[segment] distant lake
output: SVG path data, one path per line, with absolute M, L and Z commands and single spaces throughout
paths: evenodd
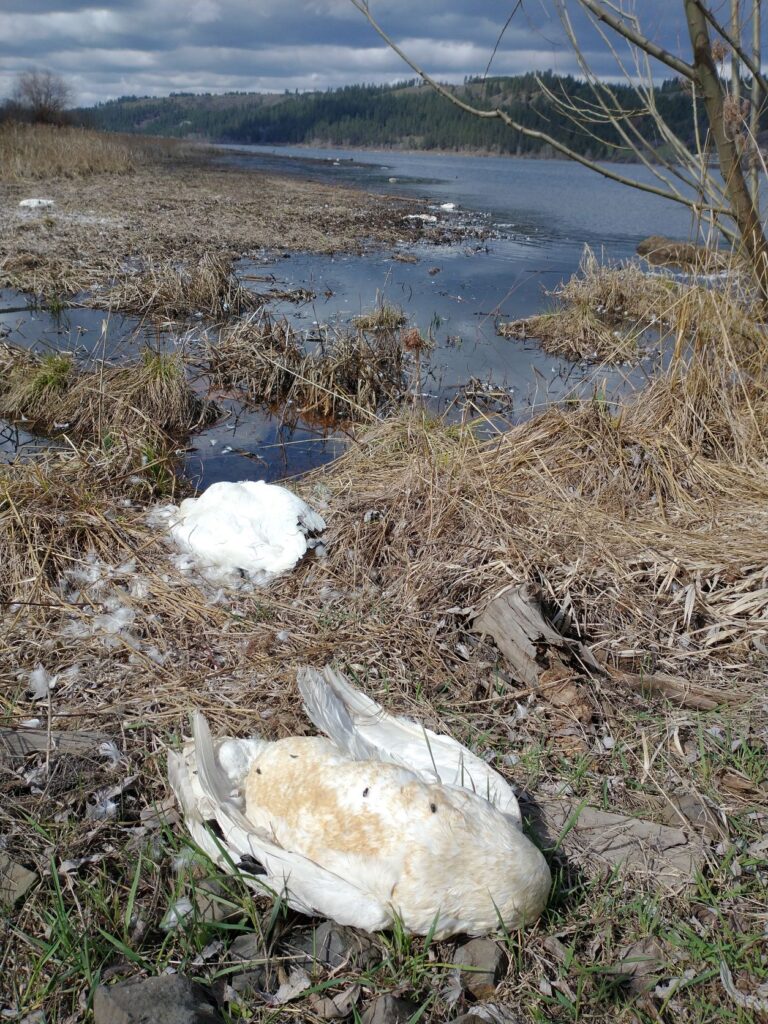
M 531 159 L 299 147 L 236 146 L 223 148 L 239 163 L 273 173 L 292 174 L 373 191 L 428 199 L 438 203 L 453 202 L 468 210 L 486 213 L 492 223 L 511 233 L 510 242 L 494 245 L 494 253 L 514 261 L 539 258 L 543 253 L 572 266 L 585 243 L 619 259 L 633 254 L 638 240 L 653 233 L 688 239 L 695 230 L 690 211 L 680 204 L 626 187 L 567 160 Z M 640 165 L 605 164 L 610 171 L 654 185 L 659 184 L 650 170 Z

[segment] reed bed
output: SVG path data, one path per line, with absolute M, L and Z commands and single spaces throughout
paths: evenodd
M 381 301 L 374 308 L 353 318 L 352 322 L 355 327 L 363 331 L 393 331 L 405 325 L 408 319 L 400 307 Z
M 140 316 L 169 321 L 185 319 L 199 313 L 218 322 L 258 308 L 265 302 L 263 298 L 251 292 L 239 282 L 233 271 L 231 258 L 206 251 L 196 264 L 188 265 L 173 260 L 149 261 L 142 271 L 121 277 L 106 293 L 98 293 L 89 301 L 100 308 L 117 309 Z
M 145 348 L 135 363 L 79 370 L 71 353 L 53 353 L 38 357 L 27 351 L 6 346 L 0 353 L 0 366 L 5 370 L 0 386 L 0 417 L 15 421 L 27 421 L 32 429 L 53 436 L 61 435 L 94 444 L 115 461 L 116 472 L 118 459 L 126 470 L 133 464 L 146 465 L 161 461 L 182 440 L 216 416 L 216 406 L 198 397 L 187 382 L 182 355 Z
M 590 248 L 586 246 L 578 272 L 550 294 L 555 304 L 552 310 L 523 319 L 498 324 L 498 333 L 513 340 L 536 339 L 547 353 L 572 360 L 584 360 L 607 364 L 637 361 L 649 347 L 656 347 L 670 334 L 674 307 L 682 292 L 674 280 L 664 275 L 649 273 L 636 264 L 608 265 L 599 262 Z
M 225 332 L 208 350 L 212 376 L 218 386 L 238 388 L 253 402 L 287 405 L 293 413 L 312 418 L 339 420 L 372 420 L 376 412 L 397 403 L 405 392 L 405 360 L 399 332 L 388 328 L 365 331 L 325 333 L 310 353 L 287 325 L 262 313 Z
M 0 125 L 0 180 L 17 182 L 55 177 L 62 178 L 74 178 L 100 174 L 130 174 L 135 170 L 137 159 L 136 147 L 128 144 L 126 140 L 88 129 L 64 126 L 28 125 L 10 122 Z

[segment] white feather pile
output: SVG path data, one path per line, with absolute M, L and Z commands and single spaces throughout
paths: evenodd
M 154 518 L 165 520 L 173 540 L 183 554 L 179 561 L 187 565 L 190 557 L 208 579 L 223 583 L 236 583 L 244 574 L 256 582 L 265 582 L 277 575 L 292 569 L 314 543 L 314 537 L 325 529 L 324 519 L 301 499 L 286 488 L 261 481 L 212 483 L 199 497 L 186 499 L 178 507 L 169 506 L 157 511 Z

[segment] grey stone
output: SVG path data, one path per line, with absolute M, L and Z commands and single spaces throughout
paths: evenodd
M 263 996 L 269 989 L 268 971 L 263 967 L 253 969 L 233 976 L 230 983 L 237 994 L 246 998 L 252 998 L 255 996 Z
M 94 1024 L 223 1024 L 223 1019 L 216 1008 L 212 995 L 202 986 L 180 975 L 166 975 L 142 980 L 134 980 L 110 986 L 101 986 L 96 989 L 93 1006 Z
M 406 999 L 398 998 L 390 994 L 386 994 L 378 997 L 370 1003 L 362 1015 L 361 1024 L 405 1024 L 419 1008 L 418 1004 Z
M 478 1000 L 486 999 L 492 996 L 507 966 L 507 955 L 498 942 L 488 938 L 476 938 L 457 948 L 452 961 L 460 968 L 460 978 L 462 986 Z
M 265 953 L 262 939 L 255 933 L 246 933 L 238 936 L 233 942 L 229 949 L 229 953 L 233 959 L 240 961 L 252 961 L 265 959 Z
M 369 937 L 350 928 L 338 925 L 326 920 L 316 928 L 291 941 L 286 950 L 289 954 L 293 953 L 306 954 L 297 958 L 299 962 L 305 963 L 314 961 L 334 969 L 346 963 L 350 963 L 357 967 L 366 966 L 375 956 L 375 945 Z
M 25 868 L 12 860 L 4 853 L 0 852 L 0 905 L 12 906 L 23 897 L 38 878 L 37 874 Z

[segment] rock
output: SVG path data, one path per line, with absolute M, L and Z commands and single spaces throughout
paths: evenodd
M 142 980 L 135 980 L 110 986 L 100 986 L 96 989 L 93 1006 L 94 1024 L 223 1024 L 223 1020 L 209 991 L 202 986 L 180 975 L 166 975 Z
M 214 879 L 205 879 L 199 883 L 194 896 L 194 900 L 198 914 L 201 920 L 217 923 L 235 920 L 241 918 L 244 913 L 244 909 L 233 902 L 224 885 Z
M 665 960 L 664 950 L 660 942 L 655 937 L 648 937 L 639 940 L 628 946 L 622 951 L 618 962 L 610 967 L 606 973 L 617 975 L 624 979 L 630 992 L 636 995 L 651 991 L 658 985 L 664 972 Z
M 311 931 L 304 933 L 296 939 L 292 939 L 286 951 L 289 955 L 294 953 L 305 954 L 297 958 L 299 962 L 315 961 L 333 969 L 337 968 L 343 964 L 350 963 L 357 967 L 365 967 L 375 955 L 375 947 L 373 942 L 368 936 L 358 932 L 351 928 L 338 925 L 333 922 L 327 921 Z
M 492 996 L 506 968 L 508 958 L 506 953 L 495 940 L 487 938 L 476 938 L 457 948 L 452 961 L 460 968 L 460 978 L 462 986 L 478 1000 L 486 999 Z
M 405 1024 L 419 1008 L 418 1004 L 406 999 L 398 998 L 390 994 L 385 994 L 378 997 L 371 1002 L 362 1015 L 361 1024 Z
M 252 1000 L 254 996 L 263 996 L 269 989 L 270 981 L 265 967 L 256 968 L 233 976 L 230 983 L 236 994 Z
M 25 868 L 11 859 L 4 853 L 0 852 L 0 907 L 4 906 L 8 907 L 12 906 L 24 896 L 37 879 L 37 874 Z
M 680 792 L 671 795 L 662 812 L 662 819 L 666 824 L 678 828 L 690 824 L 704 835 L 711 839 L 718 840 L 726 837 L 726 833 L 713 810 L 695 793 Z
M 263 942 L 260 936 L 255 933 L 247 933 L 238 936 L 233 942 L 229 949 L 229 953 L 233 959 L 240 961 L 252 961 L 265 959 L 265 952 Z
M 332 996 L 319 993 L 314 993 L 309 996 L 308 1000 L 313 1012 L 319 1017 L 330 1020 L 335 1019 L 342 1019 L 349 1016 L 359 997 L 361 989 L 359 985 L 352 985 Z

